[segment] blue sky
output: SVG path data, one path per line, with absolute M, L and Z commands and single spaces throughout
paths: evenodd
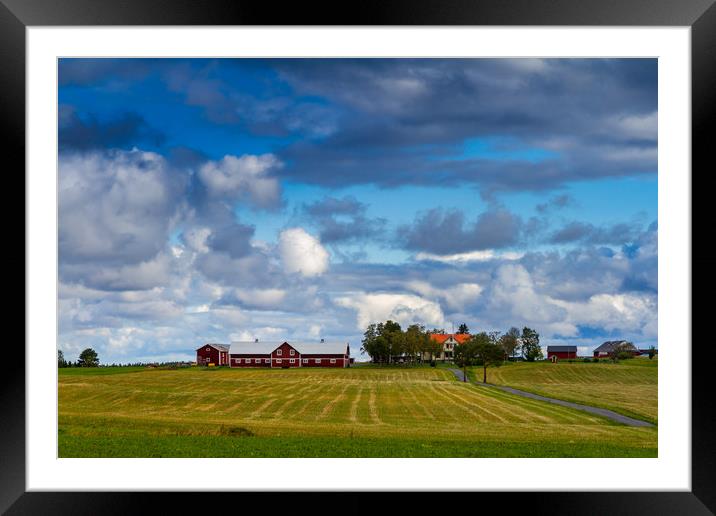
M 202 342 L 253 339 L 347 340 L 357 351 L 365 324 L 387 319 L 449 329 L 465 321 L 474 332 L 529 326 L 539 331 L 542 345 L 576 343 L 584 354 L 607 338 L 626 338 L 641 346 L 657 344 L 657 60 L 647 59 L 62 59 L 59 64 L 60 282 L 60 347 L 71 358 L 87 345 L 96 348 L 104 362 L 188 359 Z

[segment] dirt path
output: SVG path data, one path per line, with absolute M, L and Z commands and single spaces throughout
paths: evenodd
M 472 382 L 473 385 L 489 388 L 489 387 L 499 389 L 503 391 L 524 397 L 552 403 L 571 408 L 584 411 L 607 418 L 614 421 L 628 426 L 643 427 L 653 427 L 654 425 L 648 422 L 632 418 L 607 409 L 575 403 L 553 398 L 542 396 L 510 387 L 491 384 L 485 384 L 476 382 Z M 463 371 L 456 369 L 450 369 L 460 382 L 465 380 Z

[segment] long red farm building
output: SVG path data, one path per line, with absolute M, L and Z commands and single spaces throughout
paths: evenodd
M 350 366 L 350 344 L 325 342 L 317 343 L 290 343 L 286 341 L 268 342 L 256 342 L 233 342 L 229 345 L 208 343 L 197 349 L 197 364 L 202 365 L 214 364 L 215 366 L 228 365 L 232 367 L 275 368 L 313 367 L 333 367 L 344 368 Z M 229 355 L 224 358 L 224 351 Z

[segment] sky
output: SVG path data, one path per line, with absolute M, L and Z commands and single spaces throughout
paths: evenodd
M 541 346 L 572 344 L 584 355 L 606 340 L 629 339 L 641 348 L 657 344 L 657 59 L 359 59 L 60 59 L 58 76 L 59 210 L 59 347 L 71 361 L 86 347 L 94 347 L 103 363 L 191 360 L 202 343 L 246 340 L 347 341 L 357 359 L 365 326 L 388 319 L 450 331 L 465 322 L 473 333 L 529 326 L 539 333 Z

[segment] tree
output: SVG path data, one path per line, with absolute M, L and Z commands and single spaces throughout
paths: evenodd
M 430 357 L 430 361 L 433 362 L 435 358 L 435 355 L 440 353 L 443 348 L 443 344 L 440 343 L 430 338 L 429 333 L 426 340 L 423 344 L 422 352 L 429 353 Z
M 636 350 L 635 346 L 631 342 L 623 341 L 615 346 L 611 354 L 611 358 L 615 362 L 620 359 L 630 359 L 634 357 L 634 353 Z
M 383 326 L 383 331 L 382 336 L 386 339 L 386 343 L 388 348 L 388 362 L 392 362 L 392 357 L 403 353 L 403 336 L 401 327 L 399 323 L 388 320 Z
M 539 345 L 539 334 L 534 330 L 525 326 L 522 331 L 521 340 L 521 349 L 523 357 L 530 362 L 543 359 L 543 354 L 540 346 Z
M 656 349 L 653 345 L 649 347 L 648 352 L 648 356 L 651 361 L 656 354 Z
M 386 362 L 390 363 L 392 355 L 403 353 L 403 337 L 400 325 L 398 323 L 389 320 L 384 323 L 370 324 L 364 333 L 364 337 L 362 343 L 361 352 L 369 355 L 374 362 L 382 363 Z
M 58 350 L 58 368 L 63 368 L 67 367 L 67 363 L 64 357 L 62 350 Z
M 87 348 L 80 353 L 78 362 L 78 366 L 83 367 L 98 367 L 99 361 L 97 353 L 91 348 Z
M 458 334 L 469 334 L 469 330 L 468 326 L 464 323 L 461 323 L 459 327 L 457 333 Z
M 496 334 L 487 334 L 483 332 L 476 335 L 471 339 L 471 343 L 476 361 L 482 364 L 483 368 L 483 383 L 487 383 L 487 366 L 493 366 L 499 367 L 502 364 L 504 355 L 503 348 L 498 344 L 499 340 Z
M 467 383 L 467 367 L 472 365 L 475 363 L 476 349 L 472 339 L 454 347 L 453 358 L 454 364 L 463 369 L 463 381 Z
M 504 353 L 505 359 L 514 356 L 517 349 L 520 344 L 520 333 L 519 329 L 515 327 L 511 327 L 506 333 L 501 336 L 499 340 L 499 344 L 502 349 Z
M 387 347 L 385 341 L 381 336 L 383 329 L 383 323 L 373 323 L 369 325 L 364 333 L 364 337 L 362 341 L 361 353 L 367 353 L 373 362 L 382 362 L 387 354 Z
M 405 333 L 403 345 L 405 353 L 410 357 L 411 362 L 415 361 L 415 358 L 421 354 L 431 339 L 425 330 L 424 326 L 417 324 L 412 324 L 405 331 Z

